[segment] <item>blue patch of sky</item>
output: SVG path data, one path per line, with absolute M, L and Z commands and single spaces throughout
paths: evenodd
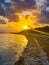
M 43 2 L 39 0 L 35 0 L 38 6 L 45 6 L 45 2 Z
M 10 0 L 4 0 L 6 3 L 10 3 L 12 1 Z
M 46 5 L 42 2 L 38 2 L 36 3 L 40 6 L 44 6 Z
M 1 6 L 4 10 L 5 12 L 6 10 L 4 3 L 1 3 Z

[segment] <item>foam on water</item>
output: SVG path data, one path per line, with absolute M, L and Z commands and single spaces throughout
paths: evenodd
M 13 65 L 18 59 L 22 54 L 24 49 L 27 45 L 28 40 L 27 40 L 25 36 L 18 34 L 0 34 L 0 64 L 3 65 Z

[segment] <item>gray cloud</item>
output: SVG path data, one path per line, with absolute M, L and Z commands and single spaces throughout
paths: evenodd
M 43 24 L 49 24 L 49 12 L 47 12 L 45 7 L 44 7 L 41 12 L 42 13 L 38 15 L 38 20 L 39 18 L 38 23 Z
M 27 8 L 31 9 L 29 8 L 34 8 L 35 2 L 35 0 L 24 0 L 23 2 L 20 0 L 12 0 L 8 2 L 4 2 L 7 0 L 3 1 L 5 0 L 0 0 L 0 16 L 3 15 L 1 16 L 6 16 L 9 20 L 10 18 L 10 22 L 12 19 L 12 21 L 16 20 L 17 22 L 18 18 L 15 14 L 17 11 L 19 12 L 25 9 L 29 9 Z M 3 6 L 4 4 L 4 8 Z

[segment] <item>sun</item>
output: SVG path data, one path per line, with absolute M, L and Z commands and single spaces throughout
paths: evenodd
M 25 29 L 23 30 L 26 30 L 30 28 L 26 25 L 22 27 Z

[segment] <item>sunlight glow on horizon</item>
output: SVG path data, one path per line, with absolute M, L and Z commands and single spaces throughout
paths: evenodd
M 16 22 L 12 21 L 14 22 L 5 22 L 8 24 L 6 24 L 8 27 L 8 31 L 12 31 L 16 32 L 14 31 L 19 32 L 23 30 L 26 30 L 31 28 L 35 28 L 42 27 L 45 25 L 39 24 L 38 25 L 39 20 L 38 22 L 38 13 L 39 15 L 41 13 L 41 9 L 36 9 L 38 10 L 31 10 L 27 11 L 29 10 L 23 11 L 21 13 L 19 12 L 14 13 L 18 16 L 19 20 Z M 3 28 L 4 30 L 4 25 Z
M 23 30 L 26 30 L 30 28 L 26 25 L 22 27 L 25 29 Z
M 22 13 L 19 13 L 19 12 L 15 14 L 18 15 L 19 19 L 18 23 L 19 21 L 21 25 L 26 24 L 27 25 L 33 28 L 37 26 L 35 23 L 37 23 L 38 19 L 37 15 L 38 16 L 39 13 L 40 15 L 40 10 L 26 10 L 22 11 Z M 22 24 L 22 23 L 23 23 L 24 24 Z

